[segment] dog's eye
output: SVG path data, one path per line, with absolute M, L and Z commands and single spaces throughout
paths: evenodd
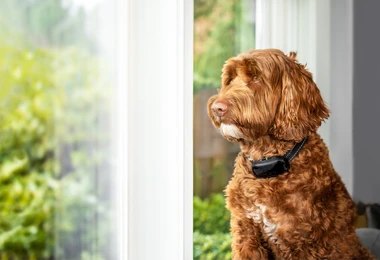
M 253 77 L 251 82 L 254 84 L 258 84 L 260 82 L 260 78 L 257 76 L 255 76 Z

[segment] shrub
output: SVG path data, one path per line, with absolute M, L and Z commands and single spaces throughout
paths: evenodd
M 202 234 L 196 231 L 194 233 L 193 258 L 196 260 L 227 260 L 231 259 L 231 237 L 229 233 L 219 233 L 208 235 Z
M 0 183 L 1 187 L 0 194 L 1 198 L 0 207 L 0 249 L 2 258 L 7 254 L 12 257 L 25 259 L 27 255 L 33 258 L 44 258 L 49 256 L 53 247 L 52 242 L 54 231 L 54 222 L 53 213 L 58 183 L 53 172 L 57 165 L 54 159 L 53 123 L 52 119 L 54 112 L 52 108 L 57 100 L 52 82 L 51 55 L 44 51 L 29 52 L 11 47 L 1 47 L 0 52 L 0 154 Z
M 246 18 L 247 14 L 243 13 L 251 7 L 246 6 L 245 1 L 237 0 L 195 0 L 194 5 L 194 28 L 195 32 L 194 37 L 194 92 L 206 88 L 217 88 L 220 84 L 220 79 L 221 69 L 226 59 L 231 57 L 244 50 L 252 49 L 254 46 L 254 25 L 252 19 Z
M 199 197 L 195 196 L 193 201 L 194 215 L 194 235 L 193 239 L 194 245 L 193 249 L 194 259 L 200 260 L 231 259 L 231 248 L 230 250 L 231 238 L 229 232 L 229 223 L 230 215 L 228 211 L 225 207 L 225 201 L 222 194 L 214 194 L 209 197 L 202 200 Z
M 33 50 L 11 47 L 0 47 L 0 197 L 0 259 L 49 259 L 53 257 L 65 259 L 77 259 L 86 254 L 96 259 L 107 240 L 108 211 L 104 210 L 110 205 L 104 199 L 106 191 L 101 189 L 108 178 L 106 163 L 108 142 L 106 132 L 102 130 L 108 124 L 102 120 L 107 113 L 105 95 L 101 93 L 105 83 L 99 78 L 98 67 L 99 62 L 84 52 L 68 48 L 56 50 Z M 98 185 L 99 177 L 95 174 L 102 170 L 102 185 Z M 97 241 L 97 248 L 93 246 L 93 241 Z
M 225 233 L 229 233 L 229 223 L 230 215 L 228 211 L 225 207 L 225 202 L 224 198 L 222 194 L 214 194 L 209 197 L 202 200 L 199 197 L 195 196 L 193 201 L 194 215 L 194 230 L 204 234 Z

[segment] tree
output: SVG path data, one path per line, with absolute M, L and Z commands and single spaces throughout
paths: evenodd
M 195 0 L 194 5 L 195 9 L 194 16 L 195 20 L 194 49 L 194 90 L 196 91 L 203 88 L 218 87 L 220 83 L 221 68 L 226 60 L 244 50 L 254 47 L 254 28 L 253 17 L 247 17 L 246 13 L 250 14 L 253 13 L 253 6 L 248 7 L 246 1 L 242 0 L 214 0 L 210 1 L 202 0 Z

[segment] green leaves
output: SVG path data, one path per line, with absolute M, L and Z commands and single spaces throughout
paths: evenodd
M 199 260 L 216 260 L 214 259 L 223 260 L 231 260 L 231 237 L 229 233 L 223 234 L 225 233 L 218 233 L 210 235 L 206 235 L 202 234 L 195 230 L 193 240 L 194 238 L 193 258 Z
M 110 153 L 109 108 L 110 84 L 104 79 L 107 72 L 102 63 L 96 56 L 96 41 L 92 41 L 85 26 L 91 13 L 85 13 L 81 8 L 60 0 L 1 0 L 0 6 L 0 259 L 105 259 L 104 248 L 108 246 L 110 227 L 109 210 L 111 202 L 109 196 L 110 184 L 109 177 L 110 167 L 108 157 Z
M 80 259 L 82 255 L 100 259 L 104 258 L 101 252 L 107 241 L 109 229 L 109 212 L 103 209 L 109 207 L 109 199 L 103 199 L 108 189 L 104 181 L 99 186 L 97 173 L 104 175 L 108 174 L 109 134 L 109 123 L 105 117 L 110 113 L 108 97 L 109 93 L 102 90 L 109 89 L 106 81 L 99 74 L 99 61 L 83 51 L 73 48 L 65 48 L 54 50 L 37 50 L 21 49 L 3 45 L 0 49 L 0 236 L 0 257 L 8 257 L 16 259 L 44 259 L 54 257 L 65 259 Z M 92 227 L 91 223 L 96 224 L 99 229 Z M 98 247 L 92 247 L 95 240 Z
M 194 229 L 204 234 L 225 233 L 229 233 L 229 223 L 230 215 L 228 211 L 225 207 L 225 202 L 224 198 L 222 194 L 214 194 L 209 197 L 203 200 L 198 197 L 194 197 L 193 203 L 194 213 Z
M 234 0 L 226 1 L 222 0 L 206 1 L 197 0 L 195 3 L 195 15 L 194 70 L 194 90 L 196 91 L 200 89 L 213 87 L 216 88 L 220 86 L 221 69 L 226 59 L 235 55 L 240 51 L 240 39 L 238 33 L 241 22 L 241 9 L 240 11 L 241 0 Z
M 230 246 L 231 242 L 231 238 L 229 232 L 229 223 L 230 215 L 225 206 L 224 198 L 222 194 L 214 194 L 203 200 L 196 196 L 193 198 L 194 220 L 194 238 L 193 236 L 194 246 L 193 251 L 194 259 L 200 260 L 227 259 L 231 259 L 231 250 Z
M 20 228 L 22 227 L 18 226 L 10 230 L 2 233 L 1 235 L 0 233 L 0 248 L 3 248 L 5 243 L 13 236 L 19 231 L 22 229 Z
M 194 18 L 195 22 L 194 27 L 195 31 L 194 38 L 194 92 L 206 88 L 218 88 L 220 84 L 221 71 L 224 63 L 227 59 L 236 55 L 241 52 L 254 48 L 255 40 L 253 17 L 253 5 L 245 6 L 247 1 L 237 0 L 195 0 L 194 5 Z
M 52 71 L 50 54 L 40 51 L 29 51 L 9 46 L 1 45 L 0 50 L 0 199 L 0 250 L 3 256 L 8 252 L 14 257 L 24 257 L 28 255 L 43 256 L 53 248 L 49 244 L 54 233 L 53 224 L 53 214 L 55 194 L 57 187 L 51 162 L 53 150 L 52 138 L 53 114 L 44 106 L 55 99 L 52 93 L 53 85 L 50 76 Z

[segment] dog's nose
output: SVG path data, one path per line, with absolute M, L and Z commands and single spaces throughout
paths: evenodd
M 228 105 L 224 102 L 219 100 L 216 100 L 213 104 L 211 108 L 213 112 L 215 115 L 220 117 L 225 115 L 228 109 Z

